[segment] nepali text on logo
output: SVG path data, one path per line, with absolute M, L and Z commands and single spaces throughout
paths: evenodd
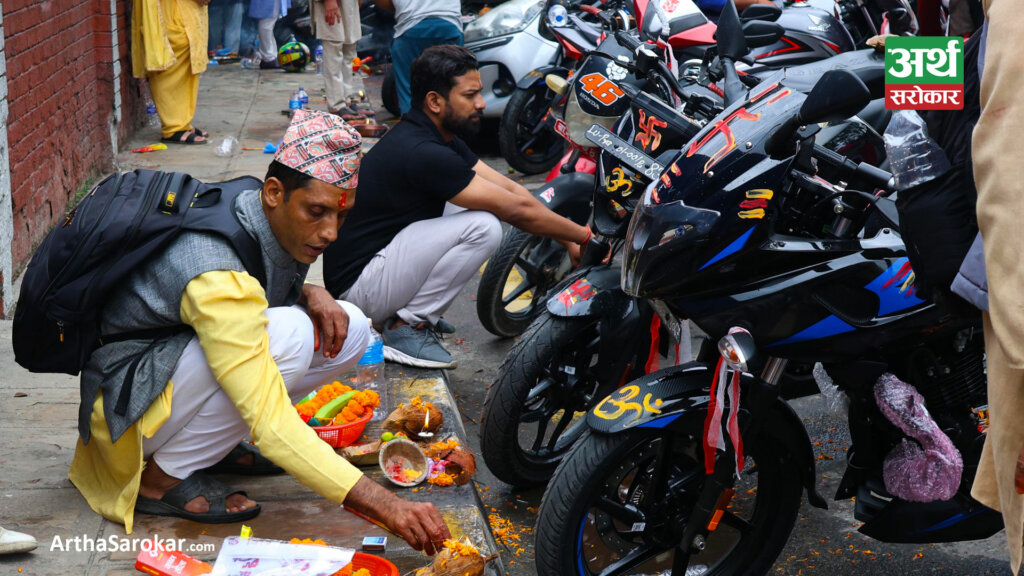
M 887 37 L 885 47 L 885 74 L 886 78 L 885 107 L 890 110 L 963 110 L 964 81 L 963 64 L 963 39 L 958 37 Z

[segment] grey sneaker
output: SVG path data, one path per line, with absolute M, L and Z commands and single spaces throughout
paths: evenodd
M 451 355 L 441 344 L 436 333 L 425 324 L 421 324 L 415 328 L 409 325 L 404 325 L 397 328 L 390 328 L 394 321 L 389 321 L 381 335 L 383 342 L 383 351 L 385 360 L 414 367 L 429 368 L 454 368 L 456 364 Z
M 434 325 L 434 329 L 441 334 L 452 334 L 456 332 L 456 327 L 452 324 L 443 318 L 439 318 L 438 322 Z

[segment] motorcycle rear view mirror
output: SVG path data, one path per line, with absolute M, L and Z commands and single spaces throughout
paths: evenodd
M 783 27 L 776 23 L 756 20 L 743 23 L 743 34 L 746 45 L 754 48 L 768 46 L 775 43 L 784 35 L 785 31 Z
M 720 16 L 716 33 L 716 40 L 720 55 L 733 61 L 738 61 L 748 53 L 748 48 L 745 41 L 742 27 L 734 3 L 730 0 L 725 3 Z
M 800 108 L 799 117 L 803 124 L 827 122 L 834 122 L 846 119 L 856 114 L 870 102 L 871 96 L 870 92 L 861 79 L 855 75 L 845 70 L 831 70 L 824 73 L 814 86 L 810 93 Z
M 871 93 L 858 76 L 844 70 L 829 70 L 823 74 L 806 98 L 797 114 L 785 121 L 769 138 L 765 145 L 766 152 L 775 158 L 792 150 L 790 139 L 799 127 L 803 125 L 844 120 L 855 115 L 871 101 Z
M 754 21 L 775 22 L 781 15 L 782 11 L 778 6 L 763 4 L 752 4 L 745 9 L 741 15 L 741 19 L 745 22 Z

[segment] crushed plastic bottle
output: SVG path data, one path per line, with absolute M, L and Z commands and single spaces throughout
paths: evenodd
M 833 413 L 846 413 L 848 406 L 848 399 L 843 391 L 841 391 L 828 374 L 821 363 L 815 363 L 812 373 L 815 381 L 818 386 L 827 408 Z
M 893 113 L 884 135 L 885 146 L 891 170 L 894 175 L 897 190 L 905 190 L 941 176 L 951 168 L 948 158 L 940 146 L 928 136 L 926 124 L 917 112 L 910 110 L 901 110 Z
M 240 148 L 240 144 L 238 140 L 232 136 L 228 136 L 219 140 L 214 150 L 216 156 L 221 157 L 229 157 L 237 154 Z
M 356 369 L 356 389 L 371 390 L 377 393 L 381 403 L 375 410 L 371 421 L 383 420 L 389 414 L 388 403 L 387 381 L 385 377 L 385 368 L 383 352 L 383 342 L 381 337 L 370 324 L 370 340 L 367 345 L 365 352 L 358 362 Z
M 162 125 L 154 102 L 151 96 L 147 93 L 145 100 L 146 108 L 146 126 L 153 127 L 158 127 Z

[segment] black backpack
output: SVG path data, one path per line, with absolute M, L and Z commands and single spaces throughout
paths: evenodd
M 183 231 L 216 232 L 229 240 L 248 272 L 265 285 L 265 273 L 257 241 L 243 228 L 233 209 L 234 201 L 243 191 L 261 188 L 262 182 L 250 176 L 219 183 L 205 184 L 185 174 L 142 170 L 113 175 L 100 182 L 61 223 L 50 232 L 36 251 L 25 273 L 13 325 L 13 346 L 17 363 L 33 372 L 78 374 L 101 342 L 134 339 L 157 339 L 184 330 L 183 326 L 113 335 L 100 335 L 101 312 L 108 296 L 134 270 L 150 261 Z

